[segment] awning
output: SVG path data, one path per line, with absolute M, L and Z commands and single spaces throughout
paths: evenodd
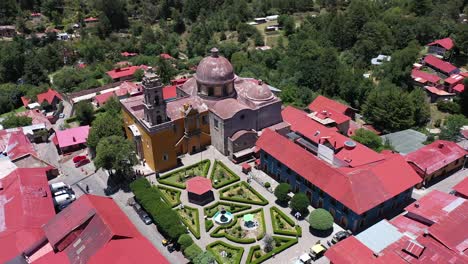
M 317 244 L 313 246 L 312 246 L 311 250 L 315 253 L 317 254 L 321 253 L 321 252 L 326 250 L 321 244 Z
M 234 153 L 233 156 L 237 159 L 250 154 L 253 154 L 253 150 L 252 148 L 248 148 L 243 150 L 242 150 Z
M 254 220 L 254 216 L 251 214 L 247 214 L 243 216 L 244 223 L 245 222 L 250 222 Z

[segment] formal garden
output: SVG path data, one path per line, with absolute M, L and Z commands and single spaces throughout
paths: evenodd
M 145 179 L 140 179 L 134 182 L 131 187 L 140 203 L 152 216 L 160 232 L 172 241 L 178 242 L 183 253 L 192 263 L 197 263 L 196 256 L 211 257 L 219 263 L 261 263 L 297 243 L 302 234 L 302 229 L 291 215 L 284 212 L 281 208 L 274 205 L 248 183 L 241 180 L 239 176 L 220 161 L 204 160 L 193 165 L 181 168 L 163 175 L 158 179 L 158 183 L 153 185 Z M 214 200 L 203 206 L 189 202 L 186 187 L 186 181 L 194 176 L 210 177 L 212 185 L 212 191 L 217 193 Z M 294 210 L 303 211 L 304 197 L 297 195 L 291 199 L 287 196 L 289 186 L 281 185 L 275 194 L 279 201 L 283 199 Z M 329 220 L 323 212 L 309 215 L 322 224 L 315 228 L 329 228 Z M 206 246 L 206 252 L 200 245 Z

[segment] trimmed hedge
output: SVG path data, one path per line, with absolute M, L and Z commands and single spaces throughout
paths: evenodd
M 188 247 L 183 251 L 184 256 L 191 261 L 192 261 L 199 255 L 203 253 L 203 251 L 198 245 L 194 243 Z
M 77 121 L 77 118 L 75 117 L 71 117 L 66 119 L 63 121 L 67 124 L 73 123 L 73 122 Z
M 261 250 L 261 249 L 260 245 L 252 246 L 249 251 L 249 253 L 247 259 L 247 264 L 258 264 L 263 262 L 272 257 L 273 253 L 276 255 L 281 252 L 297 243 L 298 243 L 298 239 L 294 238 L 288 238 L 284 237 L 272 236 L 275 241 L 275 244 L 277 240 L 287 241 L 287 242 L 279 247 L 275 247 L 272 251 L 263 255 L 259 258 L 252 262 L 252 258 L 255 252 L 256 251 Z
M 208 231 L 214 226 L 214 222 L 211 220 L 206 219 L 205 222 L 205 228 L 206 232 L 210 232 Z
M 249 244 L 254 243 L 258 240 L 260 240 L 265 236 L 266 232 L 265 216 L 262 208 L 260 208 L 250 211 L 234 216 L 233 220 L 230 224 L 223 226 L 219 226 L 211 233 L 210 234 L 211 237 L 219 238 L 221 237 L 225 237 L 229 240 L 237 243 L 244 244 Z M 261 212 L 261 223 L 263 228 L 263 232 L 258 235 L 256 239 L 252 238 L 248 238 L 242 239 L 232 236 L 224 231 L 224 233 L 220 233 L 221 230 L 230 228 L 236 225 L 239 219 L 245 215 L 246 214 L 255 214 L 259 212 Z
M 310 225 L 313 229 L 321 231 L 328 230 L 333 227 L 333 216 L 326 210 L 322 208 L 318 208 L 311 212 L 311 213 L 309 217 L 309 223 Z
M 151 216 L 161 234 L 171 240 L 176 241 L 183 234 L 187 232 L 183 225 L 179 216 L 169 205 L 165 203 L 160 192 L 157 188 L 152 187 L 146 178 L 140 178 L 130 184 L 130 188 L 135 195 L 136 199 L 141 205 Z
M 266 205 L 268 204 L 268 200 L 267 200 L 254 189 L 249 185 L 245 182 L 242 181 L 234 185 L 232 185 L 221 190 L 220 191 L 220 199 L 223 200 L 233 201 L 245 203 L 249 204 L 262 205 Z M 224 195 L 226 194 L 223 194 L 231 189 L 229 188 L 235 188 L 239 186 L 237 185 L 241 185 L 245 188 L 246 188 L 258 197 L 261 201 L 255 201 L 247 199 L 235 197 L 229 197 Z
M 211 163 L 212 162 L 208 159 L 203 160 L 203 161 L 181 168 L 159 178 L 158 181 L 160 183 L 174 187 L 182 189 L 186 189 L 186 185 L 185 182 L 181 183 L 175 183 L 168 180 L 167 179 L 174 175 L 180 173 L 178 172 L 183 172 L 199 166 L 200 164 L 204 164 L 203 172 L 202 174 L 204 175 L 196 175 L 205 177 L 209 174 L 208 173 Z
M 181 203 L 180 199 L 181 193 L 181 191 L 177 189 L 171 188 L 165 186 L 159 185 L 160 186 L 155 187 L 159 189 L 163 199 L 164 199 L 165 202 L 173 207 L 174 207 L 180 204 Z M 161 191 L 162 189 L 176 193 L 176 202 L 171 201 L 167 195 L 162 191 Z
M 221 161 L 217 160 L 215 160 L 212 172 L 211 173 L 210 178 L 212 181 L 213 187 L 216 189 L 218 189 L 225 186 L 240 180 L 240 177 L 229 168 L 223 163 Z M 213 182 L 216 171 L 216 166 L 220 166 L 223 169 L 228 173 L 232 175 L 231 176 L 229 180 L 221 182 L 215 183 Z
M 296 223 L 289 217 L 283 212 L 279 209 L 274 206 L 270 208 L 270 212 L 272 224 L 273 232 L 275 234 L 285 235 L 292 236 L 296 236 L 296 235 L 300 237 L 302 236 L 302 229 L 300 226 L 296 226 Z M 284 230 L 278 227 L 274 216 L 274 213 L 278 214 L 281 218 L 283 218 L 286 222 L 292 226 L 294 226 L 296 231 L 294 231 Z
M 253 208 L 249 205 L 247 205 L 232 203 L 220 201 L 212 205 L 204 208 L 204 214 L 208 216 L 209 217 L 213 217 L 215 213 L 216 214 L 217 210 L 213 213 L 209 213 L 209 210 L 219 206 L 232 207 L 238 207 L 234 210 L 226 210 L 233 214 L 239 212 Z
M 213 248 L 218 245 L 221 245 L 225 247 L 229 248 L 233 250 L 240 251 L 237 255 L 234 261 L 236 264 L 240 264 L 241 262 L 244 251 L 244 248 L 240 247 L 236 247 L 226 243 L 222 241 L 216 241 L 212 243 L 211 243 L 208 245 L 206 247 L 207 250 L 212 252 L 217 262 L 221 264 L 223 262 L 221 258 L 218 254 L 216 254 L 214 249 Z
M 187 209 L 193 212 L 194 214 L 192 218 L 193 218 L 195 223 L 195 227 L 193 227 L 193 224 L 187 219 L 183 218 L 180 214 L 180 211 L 183 210 L 183 209 L 179 209 L 176 210 L 179 214 L 181 220 L 194 236 L 195 238 L 200 239 L 200 231 L 199 214 L 198 209 L 192 207 L 186 206 L 184 206 L 184 209 L 186 209 Z

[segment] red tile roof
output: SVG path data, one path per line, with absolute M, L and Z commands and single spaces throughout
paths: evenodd
M 437 190 L 434 190 L 429 193 L 417 201 L 406 207 L 405 210 L 409 213 L 406 215 L 410 218 L 429 224 L 435 223 L 446 217 L 448 211 L 442 210 L 458 199 L 463 199 Z
M 40 104 L 45 101 L 46 101 L 50 104 L 53 102 L 54 98 L 59 98 L 57 99 L 63 100 L 60 94 L 54 90 L 53 90 L 49 88 L 48 91 L 37 95 L 37 102 Z
M 161 55 L 160 53 L 160 57 L 167 60 L 168 59 L 174 59 L 171 55 L 166 53 L 162 53 Z
M 358 214 L 364 213 L 370 209 L 412 187 L 420 181 L 419 177 L 415 173 L 399 154 L 394 154 L 386 157 L 386 160 L 355 168 L 335 168 L 315 156 L 298 145 L 277 133 L 269 130 L 264 130 L 257 142 L 257 146 L 322 190 Z
M 29 99 L 24 96 L 23 97 L 22 95 L 21 100 L 23 104 L 23 106 L 27 107 L 30 102 L 30 99 Z
M 418 221 L 416 221 L 404 215 L 400 215 L 395 218 L 394 218 L 389 222 L 393 225 L 398 228 L 399 232 L 404 233 L 406 233 L 404 232 L 410 233 L 415 236 L 419 236 L 424 234 L 427 230 L 429 226 Z
M 422 173 L 430 174 L 459 159 L 465 156 L 468 152 L 455 143 L 450 141 L 438 140 L 420 149 L 410 153 L 406 156 L 406 160 L 410 163 L 414 164 L 420 171 Z
M 435 41 L 428 44 L 428 46 L 439 45 L 447 50 L 449 50 L 453 48 L 454 44 L 452 39 L 450 38 L 443 38 L 445 39 L 440 39 Z
M 453 187 L 453 191 L 454 190 L 458 193 L 464 196 L 464 197 L 468 197 L 468 177 L 464 179 L 463 180 Z
M 51 124 L 49 119 L 37 110 L 28 110 L 26 111 L 17 113 L 16 116 L 23 116 L 30 117 L 32 120 L 32 125 L 43 124 L 44 124 L 47 129 L 51 129 L 52 128 L 52 124 Z
M 433 94 L 435 94 L 439 96 L 443 96 L 454 95 L 454 94 L 446 92 L 445 90 L 439 89 L 435 87 L 429 86 L 425 86 L 426 90 Z
M 344 114 L 348 109 L 352 109 L 350 107 L 336 101 L 328 98 L 321 95 L 320 95 L 307 107 L 312 111 L 317 111 L 319 112 L 325 108 L 333 109 L 335 111 L 339 113 Z
M 188 79 L 188 78 L 183 77 L 185 78 L 180 78 L 171 80 L 171 85 L 180 85 L 185 83 Z
M 60 131 L 61 130 L 57 131 L 55 136 L 57 140 L 57 142 L 60 148 L 77 145 L 80 144 L 85 144 L 89 133 L 90 127 L 88 126 L 82 126 L 80 127 L 72 128 Z
M 25 134 L 23 133 L 21 128 L 16 128 L 18 129 L 0 130 L 0 152 L 6 153 L 8 157 L 12 160 L 14 160 L 26 155 L 30 154 L 38 156 L 32 143 L 29 140 Z
M 175 84 L 170 86 L 165 86 L 163 89 L 163 96 L 164 100 L 166 100 L 175 99 L 177 96 L 177 92 Z
M 426 63 L 437 69 L 441 70 L 444 74 L 445 73 L 449 74 L 456 70 L 458 68 L 448 62 L 442 60 L 432 55 L 427 55 L 424 60 L 425 62 Z
M 432 83 L 437 83 L 442 79 L 436 75 L 431 74 L 417 69 L 413 69 L 410 76 L 418 82 L 422 83 L 426 83 L 426 81 L 428 81 Z
M 457 84 L 457 85 L 453 87 L 453 90 L 458 91 L 456 92 L 462 93 L 465 89 L 465 88 L 464 84 Z
M 0 180 L 0 186 L 3 186 L 0 190 L 0 221 L 0 263 L 4 263 L 30 247 L 44 236 L 42 226 L 55 215 L 54 207 L 44 168 L 19 168 Z
M 138 69 L 146 70 L 149 68 L 145 65 L 141 65 L 139 66 L 131 66 L 120 68 L 115 69 L 107 72 L 107 73 L 113 80 L 118 79 L 126 77 L 131 77 Z
M 120 85 L 120 89 L 116 91 L 117 96 L 123 96 L 127 94 L 127 92 L 131 96 L 142 94 L 142 86 L 143 85 L 132 82 L 126 81 Z
M 462 75 L 458 74 L 454 74 L 452 75 L 448 78 L 445 79 L 445 82 L 451 85 L 463 82 L 464 78 Z
M 337 125 L 338 123 L 338 125 L 346 122 L 350 120 L 351 118 L 341 113 L 340 113 L 329 107 L 323 107 L 319 110 L 317 111 L 313 111 L 317 114 L 314 115 L 321 120 L 330 119 L 334 120 Z
M 79 260 L 88 263 L 155 263 L 169 264 L 168 260 L 161 255 L 138 231 L 132 223 L 115 202 L 110 198 L 91 195 L 84 195 L 61 212 L 44 226 L 44 231 L 50 243 L 54 248 L 58 249 L 61 253 L 45 256 L 50 263 L 58 263 L 54 258 L 59 258 L 63 261 L 65 255 L 70 263 L 74 263 Z M 83 250 L 79 252 L 75 249 L 81 242 Z
M 100 20 L 98 18 L 90 17 L 89 18 L 85 18 L 84 21 L 85 22 L 96 22 Z
M 109 92 L 101 94 L 95 96 L 95 98 L 94 98 L 96 102 L 100 106 L 104 105 L 111 97 L 115 97 L 117 95 L 113 92 Z
M 202 195 L 207 192 L 211 190 L 212 188 L 211 180 L 204 177 L 198 176 L 195 177 L 191 179 L 189 179 L 186 183 L 187 191 L 191 193 L 194 193 L 198 195 Z
M 134 53 L 125 51 L 126 52 L 122 52 L 121 55 L 125 57 L 133 57 L 138 55 L 138 53 Z

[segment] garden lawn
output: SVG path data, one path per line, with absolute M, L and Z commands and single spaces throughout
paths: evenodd
M 290 247 L 298 242 L 297 238 L 291 238 L 285 237 L 273 236 L 274 243 L 273 244 L 273 250 L 267 253 L 263 251 L 259 245 L 253 246 L 250 249 L 247 259 L 247 264 L 254 264 L 261 263 L 273 256 L 273 252 L 276 255 L 286 249 Z
M 184 208 L 182 209 L 178 209 L 176 210 L 181 218 L 182 222 L 187 226 L 192 234 L 198 239 L 200 238 L 200 231 L 199 214 L 198 210 L 195 208 L 184 206 Z
M 214 167 L 211 173 L 210 178 L 212 181 L 213 187 L 217 189 L 220 188 L 237 181 L 241 178 L 231 170 L 224 164 L 220 161 L 216 160 L 214 164 Z
M 220 190 L 220 200 L 226 200 L 239 202 L 251 204 L 262 205 L 267 205 L 268 201 L 250 186 L 245 182 L 243 181 Z
M 167 187 L 160 185 L 159 184 L 156 188 L 160 191 L 165 202 L 169 204 L 172 207 L 174 207 L 180 204 L 181 203 L 180 199 L 181 193 L 181 191 L 176 189 Z
M 255 243 L 257 240 L 261 240 L 265 235 L 265 222 L 263 209 L 261 208 L 246 212 L 242 214 L 236 215 L 233 220 L 232 223 L 226 226 L 218 226 L 209 236 L 216 237 L 225 237 L 229 240 L 235 242 L 245 244 Z M 246 214 L 253 214 L 254 220 L 258 223 L 258 227 L 254 230 L 244 230 L 241 226 L 243 223 L 243 216 Z
M 287 235 L 296 236 L 300 236 L 302 235 L 302 231 L 300 226 L 296 226 L 294 220 L 289 217 L 281 211 L 278 208 L 274 206 L 270 208 L 270 212 L 273 228 L 274 235 L 275 234 Z
M 2 118 L 6 117 L 11 114 L 16 115 L 14 114 L 20 113 L 26 111 L 26 108 L 23 106 L 19 107 L 19 108 L 14 110 L 0 115 L 0 118 Z
M 210 160 L 204 160 L 200 162 L 183 168 L 182 168 L 161 176 L 158 180 L 159 183 L 168 185 L 179 188 L 184 189 L 186 188 L 186 181 L 193 177 L 198 176 L 207 177 L 210 166 Z
M 251 207 L 252 206 L 226 202 L 220 201 L 212 205 L 204 208 L 204 214 L 208 217 L 212 217 L 219 211 L 223 208 L 227 211 L 233 214 L 239 212 L 246 210 L 251 209 Z
M 218 263 L 229 264 L 240 264 L 244 250 L 242 247 L 236 247 L 222 241 L 216 241 L 206 246 L 208 251 L 209 251 L 213 254 L 216 259 Z M 226 256 L 222 256 L 221 252 L 224 252 L 222 251 L 226 252 Z

